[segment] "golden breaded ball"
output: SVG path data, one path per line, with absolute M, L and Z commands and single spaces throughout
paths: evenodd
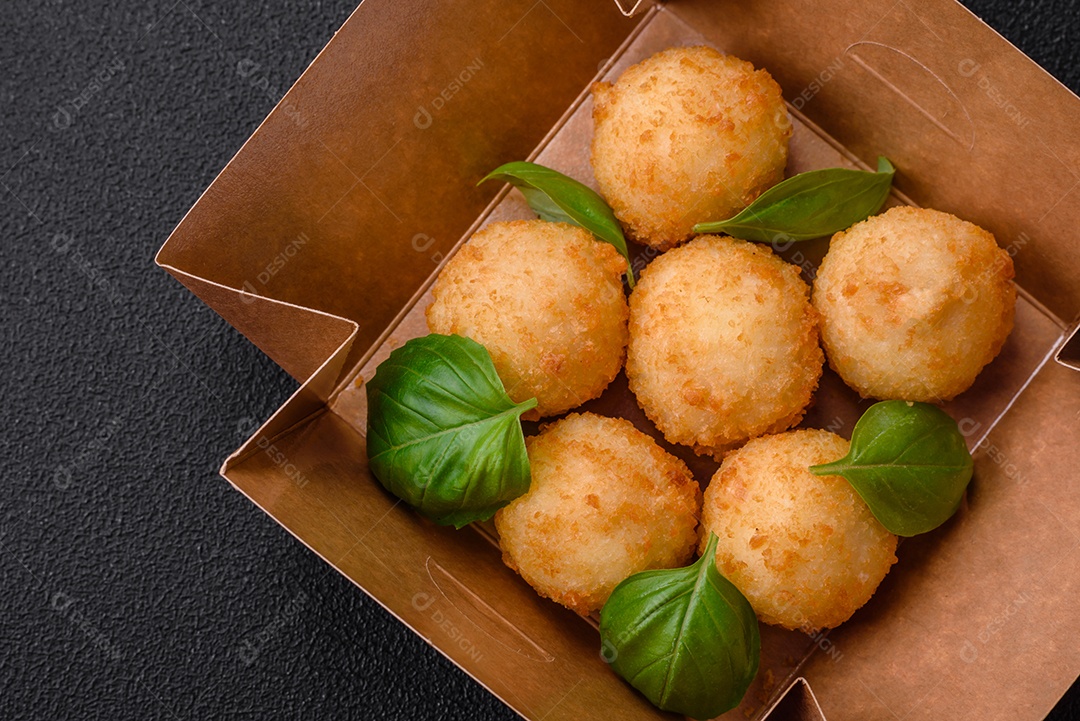
M 610 245 L 600 241 L 581 228 L 567 224 L 536 220 L 493 223 L 474 235 L 445 266 L 433 287 L 434 301 L 427 310 L 427 324 L 432 333 L 464 335 L 486 346 L 510 397 L 517 403 L 536 396 L 539 405 L 522 417 L 532 419 L 559 414 L 600 395 L 620 371 L 625 355 L 628 310 L 621 277 L 626 270 L 626 260 Z
M 941 211 L 896 206 L 883 214 L 872 217 L 834 236 L 814 282 L 813 302 L 822 317 L 822 336 L 829 363 L 845 382 L 864 397 L 932 402 L 947 401 L 970 387 L 983 367 L 996 357 L 1013 326 L 1016 295 L 1013 264 L 1009 254 L 998 247 L 992 234 L 973 224 Z
M 848 452 L 848 441 L 824 430 L 801 430 L 754 439 L 726 458 L 704 493 L 701 550 L 712 532 L 718 536 L 717 569 L 743 592 L 763 622 L 809 632 L 840 625 L 869 600 L 895 561 L 896 539 L 877 520 L 849 483 L 840 476 L 817 476 L 808 471 L 809 466 L 841 459 Z
M 530 491 L 497 512 L 494 518 L 506 564 L 517 572 L 541 594 L 585 616 L 600 609 L 617 584 L 634 573 L 650 569 L 680 567 L 689 562 L 696 545 L 702 492 L 684 463 L 661 449 L 653 439 L 635 428 L 628 420 L 576 413 L 545 427 L 540 435 L 526 439 L 532 478 Z
M 824 359 L 818 341 L 817 316 L 809 301 L 809 290 L 796 267 L 775 256 L 768 247 L 723 236 L 702 236 L 657 258 L 645 270 L 630 300 L 630 337 L 626 370 L 630 387 L 642 409 L 669 441 L 692 446 L 697 453 L 719 457 L 733 445 L 758 435 L 786 430 L 801 419 L 819 381 Z
M 738 213 L 763 192 L 783 179 L 792 128 L 778 84 L 765 70 L 755 70 L 751 64 L 708 47 L 668 48 L 627 69 L 614 84 L 600 82 L 593 85 L 595 131 L 592 143 L 592 166 L 601 192 L 631 237 L 663 251 L 689 238 L 695 223 L 725 219 Z

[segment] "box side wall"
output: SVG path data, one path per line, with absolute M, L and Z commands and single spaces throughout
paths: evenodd
M 962 511 L 941 530 L 903 542 L 898 552 L 900 561 L 883 583 L 871 607 L 829 635 L 837 653 L 816 655 L 804 671 L 831 720 L 898 717 L 913 721 L 950 718 L 1043 719 L 1076 678 L 1080 665 L 1080 606 L 1075 602 L 1080 592 L 1080 492 L 1080 457 L 1075 420 L 1080 416 L 1080 379 L 1074 371 L 1049 361 L 976 454 L 975 476 Z
M 343 345 L 350 346 L 358 328 L 354 322 L 307 308 L 244 292 L 215 283 L 162 263 L 159 257 L 158 263 L 186 287 L 217 312 L 297 380 L 307 385 L 321 402 L 325 402 L 337 386 L 345 356 L 340 353 Z M 318 380 L 311 377 L 335 358 L 337 367 L 332 377 L 323 372 Z

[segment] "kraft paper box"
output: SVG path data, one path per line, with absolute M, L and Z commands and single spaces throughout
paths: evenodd
M 172 233 L 157 261 L 302 383 L 298 392 L 223 465 L 223 476 L 293 534 L 525 718 L 664 718 L 602 661 L 595 625 L 538 596 L 502 563 L 491 527 L 482 523 L 458 532 L 427 522 L 385 492 L 366 468 L 364 382 L 393 347 L 423 333 L 430 282 L 458 245 L 485 222 L 530 215 L 519 194 L 476 181 L 504 161 L 531 158 L 590 183 L 591 85 L 666 46 L 706 43 L 767 68 L 783 88 L 795 126 L 788 173 L 839 165 L 867 167 L 882 153 L 899 167 L 893 201 L 947 210 L 989 229 L 1014 258 L 1020 292 L 1016 328 L 1003 351 L 970 390 L 948 405 L 975 453 L 976 471 L 964 508 L 942 529 L 901 543 L 898 562 L 869 604 L 832 633 L 810 635 L 762 626 L 762 667 L 742 706 L 725 717 L 858 719 L 1043 718 L 1080 672 L 1080 487 L 1080 374 L 1080 350 L 1062 343 L 1080 312 L 1080 267 L 1074 230 L 1080 226 L 1080 100 L 957 3 L 947 0 L 896 3 L 892 0 L 675 0 L 660 4 L 640 3 L 631 17 L 609 1 L 442 2 L 366 0 Z M 806 424 L 848 434 L 865 403 L 827 371 Z M 589 409 L 623 416 L 655 435 L 620 378 Z M 811 274 L 827 244 L 817 241 L 791 246 L 784 256 Z M 700 482 L 707 483 L 716 465 L 681 451 Z M 635 246 L 636 264 L 650 256 Z

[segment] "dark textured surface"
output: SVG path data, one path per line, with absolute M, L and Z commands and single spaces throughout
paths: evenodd
M 210 2 L 195 0 L 88 2 L 5 0 L 0 6 L 0 224 L 3 248 L 3 406 L 6 420 L 0 450 L 9 470 L 0 499 L 0 718 L 514 718 L 513 714 L 284 532 L 217 475 L 218 463 L 241 441 L 247 418 L 265 419 L 295 388 L 289 377 L 151 262 L 168 232 L 352 10 L 355 0 Z M 1080 15 L 1072 1 L 969 0 L 968 5 L 1075 91 L 1080 85 L 1077 57 Z M 1080 706 L 1080 692 L 1074 688 L 1051 717 L 1068 719 Z M 255 75 L 237 73 L 241 60 L 259 64 Z

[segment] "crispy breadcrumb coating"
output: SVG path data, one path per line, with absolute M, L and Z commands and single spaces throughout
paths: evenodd
M 529 492 L 495 514 L 504 560 L 541 594 L 585 616 L 600 609 L 618 583 L 634 573 L 649 569 L 679 567 L 688 563 L 694 552 L 701 501 L 701 490 L 684 463 L 661 449 L 654 440 L 634 427 L 628 420 L 576 413 L 545 427 L 540 435 L 526 439 L 533 481 Z
M 626 370 L 630 388 L 644 411 L 670 442 L 692 446 L 697 453 L 720 456 L 734 445 L 758 435 L 786 430 L 800 421 L 819 381 L 824 359 L 818 343 L 817 315 L 809 303 L 809 290 L 796 267 L 775 256 L 768 247 L 722 236 L 702 236 L 657 258 L 645 270 L 630 300 L 630 337 Z
M 599 189 L 631 237 L 662 251 L 691 237 L 693 224 L 732 217 L 767 189 L 783 179 L 792 128 L 779 87 L 766 70 L 756 70 L 748 63 L 705 46 L 666 49 L 627 69 L 614 84 L 599 82 L 593 86 L 595 132 L 592 143 L 592 164 Z
M 838 626 L 867 602 L 895 562 L 896 537 L 883 528 L 848 482 L 840 476 L 816 476 L 807 469 L 812 465 L 836 460 L 847 454 L 849 442 L 838 436 L 822 430 L 802 430 L 754 439 L 727 457 L 704 493 L 701 549 L 712 532 L 718 536 L 717 569 L 743 592 L 763 622 L 808 631 Z
M 620 371 L 625 355 L 628 310 L 621 277 L 626 270 L 626 260 L 610 245 L 600 241 L 581 228 L 567 224 L 534 220 L 493 223 L 474 235 L 444 267 L 432 290 L 434 301 L 427 310 L 427 326 L 434 333 L 463 335 L 483 344 L 490 353 L 508 394 L 516 403 L 536 396 L 538 407 L 522 416 L 529 420 L 562 413 L 600 395 Z
M 814 283 L 813 302 L 822 317 L 822 337 L 830 364 L 848 385 L 865 397 L 933 402 L 947 401 L 970 387 L 984 366 L 997 356 L 1013 327 L 1016 295 L 1013 264 L 1009 254 L 998 247 L 992 233 L 944 212 L 897 206 L 835 235 Z

